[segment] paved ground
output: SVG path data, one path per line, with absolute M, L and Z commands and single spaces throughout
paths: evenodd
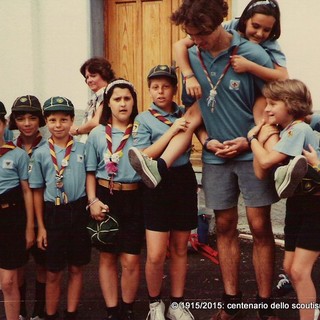
M 189 268 L 185 293 L 186 301 L 190 302 L 195 319 L 200 320 L 210 319 L 210 317 L 214 312 L 215 307 L 221 301 L 221 297 L 223 290 L 219 267 L 206 258 L 190 249 L 189 254 Z M 93 251 L 91 262 L 85 271 L 85 280 L 83 293 L 79 310 L 79 319 L 84 319 L 101 320 L 104 316 L 104 305 L 98 281 L 97 271 L 98 261 L 97 251 Z M 242 252 L 241 255 L 241 287 L 244 292 L 244 302 L 254 302 L 254 298 L 256 293 L 256 286 L 252 264 L 252 240 L 240 239 Z M 144 277 L 145 247 L 144 247 L 142 254 L 141 282 L 135 307 L 136 313 L 136 320 L 145 320 L 148 310 L 147 292 Z M 286 297 L 274 300 L 279 304 L 278 314 L 284 319 L 298 319 L 298 311 L 290 308 L 291 304 L 296 302 L 295 294 L 293 293 Z M 272 215 L 276 239 L 282 239 L 282 233 L 284 213 L 284 202 L 283 201 L 273 206 Z M 276 250 L 276 260 L 274 284 L 276 284 L 278 279 L 278 274 L 282 272 L 283 247 L 277 245 Z M 28 304 L 31 304 L 33 290 L 32 285 L 34 282 L 34 263 L 30 261 L 27 268 L 28 279 L 30 286 L 28 292 Z M 242 202 L 240 202 L 239 209 L 240 214 L 239 227 L 242 234 L 248 234 L 248 227 L 246 223 Z M 169 260 L 166 261 L 166 271 L 163 283 L 163 297 L 167 299 L 169 292 L 170 279 L 167 273 L 167 267 Z M 248 311 L 247 319 L 255 319 L 256 310 L 252 309 Z M 206 211 L 204 207 L 203 195 L 201 191 L 199 198 L 199 208 Z M 319 280 L 319 267 L 317 263 L 314 273 L 314 278 Z M 213 233 L 210 237 L 210 245 L 215 248 L 215 238 Z M 64 287 L 61 305 L 61 310 L 63 310 L 65 302 L 65 289 Z M 3 315 L 3 302 L 0 305 L 0 316 Z M 214 220 L 211 227 L 212 231 L 214 227 Z M 316 282 L 319 287 L 319 281 Z M 168 299 L 166 303 L 168 306 Z

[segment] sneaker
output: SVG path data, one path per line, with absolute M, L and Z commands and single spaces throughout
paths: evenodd
M 274 295 L 277 297 L 282 297 L 288 294 L 293 291 L 294 291 L 294 289 L 290 281 L 286 275 L 284 274 L 280 274 L 279 277 L 280 279 L 274 291 Z
M 168 310 L 166 317 L 171 320 L 193 320 L 195 319 L 187 307 L 183 307 L 179 304 L 171 304 Z
M 131 147 L 128 152 L 129 160 L 131 165 L 137 173 L 141 176 L 142 180 L 146 185 L 148 187 L 153 189 L 154 188 L 158 185 L 161 180 L 161 177 L 157 167 L 157 161 L 151 159 L 151 158 L 144 154 L 140 152 L 137 148 L 133 147 Z
M 146 320 L 165 320 L 165 315 L 164 317 L 165 310 L 165 306 L 162 300 L 160 301 L 154 302 L 149 304 L 150 311 L 149 312 L 147 316 Z
M 35 317 L 30 317 L 30 320 L 43 320 L 46 318 L 38 316 L 33 316 Z
M 26 320 L 27 318 L 27 317 L 20 315 L 19 316 L 18 320 Z
M 230 315 L 223 310 L 221 308 L 216 314 L 215 313 L 211 319 L 212 320 L 234 320 L 245 319 L 245 313 L 241 310 L 237 311 L 234 315 Z
M 275 187 L 279 197 L 282 198 L 287 198 L 293 195 L 298 185 L 306 174 L 308 169 L 307 161 L 305 157 L 300 154 L 290 161 L 288 165 L 278 167 L 274 175 L 275 183 Z
M 132 310 L 127 310 L 124 312 L 122 312 L 121 316 L 121 320 L 135 320 L 134 314 Z

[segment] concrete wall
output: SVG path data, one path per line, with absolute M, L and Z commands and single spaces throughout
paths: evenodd
M 320 0 L 309 0 L 305 1 L 297 0 L 278 0 L 281 12 L 281 21 L 282 33 L 279 42 L 283 51 L 286 55 L 287 59 L 287 66 L 290 78 L 296 78 L 306 83 L 311 91 L 313 99 L 313 105 L 315 110 L 320 110 L 320 83 L 318 78 L 320 70 L 320 63 L 318 45 L 315 37 L 320 34 L 320 24 L 317 20 L 318 13 L 320 12 Z M 239 16 L 247 4 L 249 0 L 233 0 L 233 16 Z
M 90 6 L 88 0 L 0 0 L 0 37 L 1 41 L 0 84 L 0 100 L 3 101 L 9 111 L 15 98 L 20 95 L 29 94 L 36 95 L 42 103 L 48 98 L 54 95 L 62 95 L 70 98 L 77 108 L 84 108 L 88 97 L 88 90 L 83 78 L 79 71 L 80 66 L 90 55 L 91 46 L 90 35 Z
M 41 102 L 53 95 L 65 95 L 73 101 L 77 108 L 85 108 L 89 92 L 78 69 L 84 61 L 93 54 L 101 54 L 103 50 L 102 40 L 103 26 L 100 21 L 103 17 L 102 12 L 103 0 L 0 0 L 0 37 L 1 41 L 0 80 L 0 99 L 10 111 L 12 103 L 16 97 L 25 94 L 33 94 L 39 97 Z M 279 0 L 282 16 L 282 35 L 280 39 L 281 46 L 287 57 L 290 76 L 301 79 L 310 87 L 313 97 L 315 110 L 320 108 L 318 72 L 319 64 L 317 44 L 314 40 L 315 35 L 320 34 L 320 25 L 316 18 L 320 10 L 320 0 Z M 233 0 L 233 15 L 238 17 L 249 0 Z

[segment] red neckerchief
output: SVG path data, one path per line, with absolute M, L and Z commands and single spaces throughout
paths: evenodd
M 110 183 L 110 192 L 112 195 L 112 184 L 114 176 L 117 174 L 118 170 L 118 164 L 122 155 L 122 151 L 126 143 L 132 132 L 133 124 L 131 123 L 128 124 L 120 143 L 115 152 L 112 152 L 112 125 L 109 121 L 106 126 L 105 133 L 106 131 L 107 151 L 107 155 L 108 153 L 109 160 L 106 164 L 106 170 L 111 178 Z
M 65 169 L 68 165 L 68 161 L 69 161 L 73 144 L 74 143 L 73 138 L 71 135 L 69 135 L 64 158 L 61 163 L 61 167 L 60 170 L 57 161 L 57 159 L 54 147 L 54 143 L 52 138 L 51 136 L 48 140 L 50 151 L 51 158 L 56 172 L 56 182 L 57 190 L 58 188 L 61 192 L 63 199 L 63 203 L 68 203 L 68 199 L 63 186 L 63 174 Z M 56 201 L 56 205 L 60 205 L 60 198 L 58 194 L 57 193 Z
M 173 124 L 172 122 L 163 116 L 158 112 L 155 110 L 151 108 L 149 108 L 148 111 L 155 117 L 162 122 L 169 126 L 172 126 Z M 177 114 L 178 118 L 181 118 L 182 116 L 182 111 L 179 109 Z
M 27 154 L 31 157 L 33 150 L 40 142 L 42 139 L 41 133 L 38 130 L 37 135 L 32 144 L 30 149 L 28 150 Z M 19 135 L 16 142 L 17 146 L 23 149 L 23 142 L 21 136 L 22 135 Z
M 11 141 L 9 142 L 8 142 L 0 147 L 0 157 L 1 157 L 7 153 L 8 152 L 16 148 L 16 145 Z

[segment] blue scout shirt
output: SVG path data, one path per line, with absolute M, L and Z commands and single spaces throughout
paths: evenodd
M 134 122 L 134 128 L 132 134 L 134 138 L 134 146 L 140 149 L 144 149 L 155 143 L 169 128 L 169 126 L 162 122 L 152 115 L 148 110 L 137 115 Z M 173 123 L 179 117 L 179 113 L 184 112 L 184 109 L 173 102 L 173 113 L 167 113 L 158 107 L 153 103 L 151 104 L 151 108 L 155 110 L 167 119 Z M 190 149 L 181 156 L 173 163 L 172 167 L 182 166 L 189 162 L 190 154 Z
M 222 142 L 240 137 L 246 137 L 249 130 L 254 126 L 253 109 L 256 97 L 257 89 L 261 89 L 265 83 L 262 80 L 249 73 L 235 73 L 231 66 L 217 88 L 216 103 L 215 109 L 212 113 L 207 104 L 207 100 L 211 87 L 200 62 L 195 45 L 188 50 L 192 68 L 197 78 L 201 85 L 203 93 L 202 98 L 198 101 L 201 110 L 204 123 L 209 136 Z M 202 58 L 212 80 L 215 85 L 229 61 L 234 47 L 238 47 L 238 54 L 256 63 L 269 68 L 274 68 L 269 56 L 261 46 L 250 42 L 244 39 L 234 30 L 229 30 L 233 36 L 230 48 L 214 57 L 207 51 L 201 51 Z M 221 164 L 229 160 L 217 157 L 212 152 L 208 152 L 203 149 L 202 159 L 204 163 L 211 164 Z M 248 151 L 232 159 L 235 160 L 246 161 L 254 159 L 252 153 Z M 182 98 L 185 105 L 189 106 L 195 102 L 184 90 Z
M 106 131 L 106 126 L 102 125 L 99 125 L 90 132 L 88 139 L 86 143 L 86 171 L 91 172 L 96 172 L 96 178 L 100 178 L 102 179 L 109 180 L 110 178 L 106 170 L 106 163 L 104 158 L 107 152 Z M 131 135 L 125 145 L 122 151 L 123 155 L 120 159 L 118 166 L 118 171 L 114 178 L 114 182 L 129 183 L 134 183 L 140 181 L 140 178 L 132 167 L 129 162 L 128 156 L 128 152 L 129 148 L 133 146 L 133 140 Z M 112 151 L 115 152 L 119 145 L 123 136 L 124 132 L 116 128 L 112 128 Z
M 30 161 L 30 169 L 29 182 L 30 188 L 45 188 L 44 197 L 44 201 L 54 202 L 57 195 L 56 178 L 55 179 L 56 172 L 51 158 L 49 144 L 46 143 L 34 151 Z M 85 190 L 86 173 L 85 169 L 84 152 L 85 145 L 74 140 L 68 165 L 65 169 L 63 174 L 64 178 L 63 179 L 64 189 L 68 197 L 68 202 L 73 202 L 86 195 Z M 61 168 L 61 162 L 65 155 L 65 148 L 61 148 L 56 145 L 54 145 L 56 154 L 58 166 Z M 62 198 L 60 192 L 57 194 Z
M 0 195 L 20 185 L 20 180 L 28 180 L 28 168 L 29 158 L 25 151 L 19 148 L 15 148 L 4 155 L 0 158 Z
M 269 55 L 273 63 L 274 63 L 282 67 L 286 67 L 286 58 L 284 54 L 281 50 L 280 46 L 277 40 L 268 40 L 259 44 L 263 47 L 263 48 Z M 227 22 L 223 25 L 225 29 L 229 31 L 230 30 L 232 29 L 237 30 L 238 28 L 239 19 L 234 19 Z
M 319 141 L 312 129 L 309 125 L 304 122 L 294 122 L 288 126 L 280 132 L 280 139 L 278 143 L 273 147 L 273 149 L 284 154 L 288 155 L 289 157 L 293 157 L 302 154 L 303 149 L 309 150 L 308 145 L 309 143 L 318 153 L 318 158 L 320 154 L 319 151 Z

